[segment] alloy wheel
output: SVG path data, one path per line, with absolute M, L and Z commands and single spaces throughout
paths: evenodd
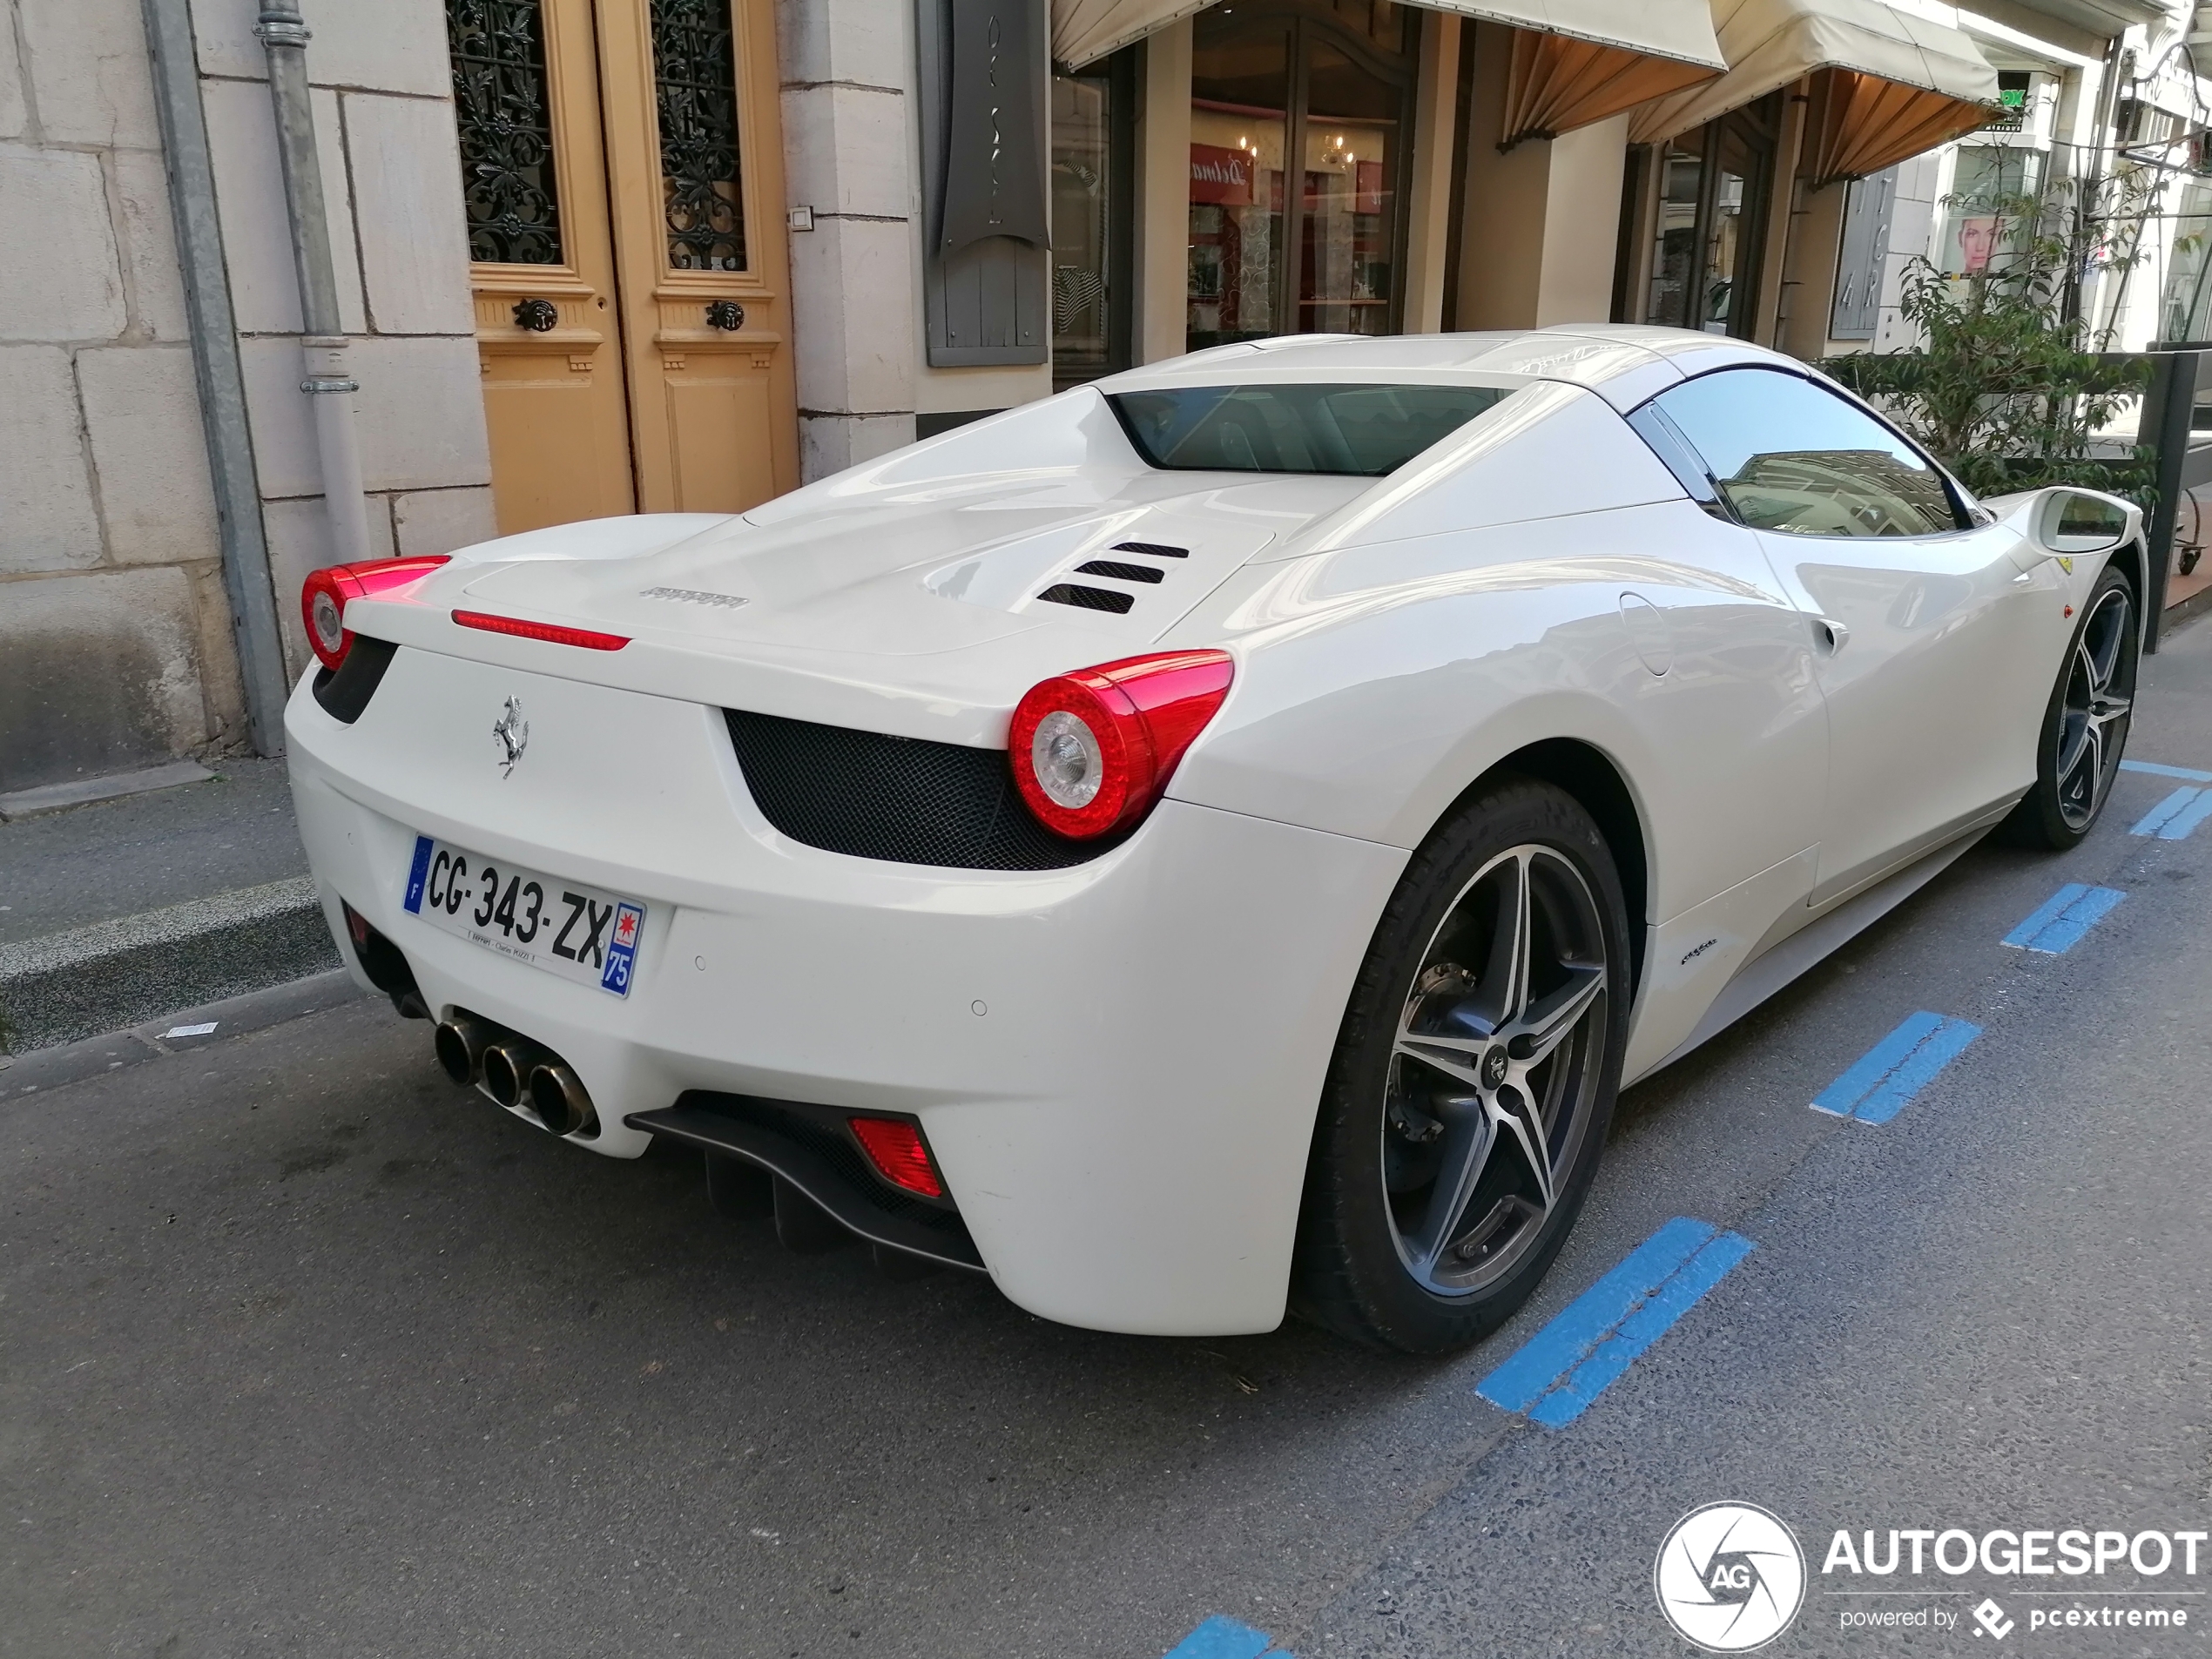
M 1425 949 L 1408 990 L 1390 1060 L 1383 1126 L 1382 1177 L 1399 1262 L 1423 1289 L 1446 1298 L 1472 1295 L 1507 1276 L 1541 1237 L 1589 1126 L 1601 1089 L 1610 978 L 1598 904 L 1582 872 L 1554 848 L 1525 843 L 1494 856 L 1461 888 Z
M 2081 627 L 2070 664 L 2060 717 L 2055 770 L 2059 812 L 2070 830 L 2083 831 L 2095 819 L 2122 752 L 2132 705 L 2134 628 L 2133 608 L 2128 590 L 2116 585 L 2106 593 Z

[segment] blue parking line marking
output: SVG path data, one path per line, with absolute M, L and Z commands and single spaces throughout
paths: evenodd
M 1478 1384 L 1476 1393 L 1507 1411 L 1525 1413 L 1544 1428 L 1557 1430 L 1573 1421 L 1753 1248 L 1750 1240 L 1694 1218 L 1678 1217 L 1663 1225 Z
M 2197 792 L 2196 797 L 2162 825 L 2157 832 L 2159 840 L 2179 840 L 2186 838 L 2201 824 L 2212 815 L 2212 788 Z
M 2002 944 L 2041 954 L 2061 954 L 2085 936 L 2093 926 L 2124 900 L 2125 893 L 2114 889 L 2069 882 L 2003 939 Z
M 2187 830 L 2174 833 L 2171 826 L 2180 816 L 2194 808 L 2206 794 L 2205 791 L 2183 786 L 2163 799 L 2131 828 L 2131 834 L 2137 836 L 2158 835 L 2162 839 L 2177 840 L 2187 834 Z
M 1875 1125 L 1889 1122 L 1952 1060 L 1980 1035 L 1980 1027 L 1963 1020 L 1922 1011 L 1907 1018 L 1811 1103 L 1816 1110 Z
M 1292 1659 L 1292 1656 L 1273 1649 L 1271 1636 L 1228 1617 L 1217 1615 L 1206 1619 L 1164 1656 L 1164 1659 L 1260 1659 L 1260 1656 L 1274 1651 L 1283 1659 Z
M 2187 779 L 2201 783 L 2212 784 L 2212 772 L 2151 762 L 2124 759 L 2119 764 L 2121 770 Z

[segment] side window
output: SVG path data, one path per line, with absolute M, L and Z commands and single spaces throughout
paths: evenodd
M 1771 531 L 1819 536 L 1915 536 L 1949 532 L 1965 526 L 1942 475 L 1901 438 L 1850 403 L 1818 385 L 1780 371 L 1749 368 L 1720 371 L 1683 383 L 1653 401 L 1700 456 L 1730 507 L 1746 525 Z

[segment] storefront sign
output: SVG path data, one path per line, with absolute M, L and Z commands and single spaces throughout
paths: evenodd
M 1194 143 L 1190 145 L 1190 200 L 1194 204 L 1249 205 L 1253 201 L 1252 181 L 1254 158 L 1244 150 Z

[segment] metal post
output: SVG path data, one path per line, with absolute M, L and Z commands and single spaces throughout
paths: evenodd
M 2137 443 L 2154 447 L 2157 496 L 2146 526 L 2148 549 L 2143 651 L 2155 653 L 2158 644 L 2180 499 L 2185 487 L 2184 477 L 2202 354 L 2196 352 L 2165 352 L 2154 354 L 2155 371 L 2144 402 Z
M 352 401 L 360 386 L 347 374 L 347 342 L 340 314 L 306 58 L 309 33 L 295 0 L 265 0 L 255 31 L 265 45 L 304 327 L 302 347 L 306 375 L 300 388 L 313 399 L 319 454 L 334 563 L 346 563 L 372 557 Z
M 199 84 L 187 0 L 143 0 L 157 109 L 164 142 L 182 280 L 219 528 L 222 570 L 238 655 L 250 738 L 256 754 L 273 757 L 283 751 L 283 713 L 289 689 L 263 525 L 232 301 L 216 206 L 212 158 Z

